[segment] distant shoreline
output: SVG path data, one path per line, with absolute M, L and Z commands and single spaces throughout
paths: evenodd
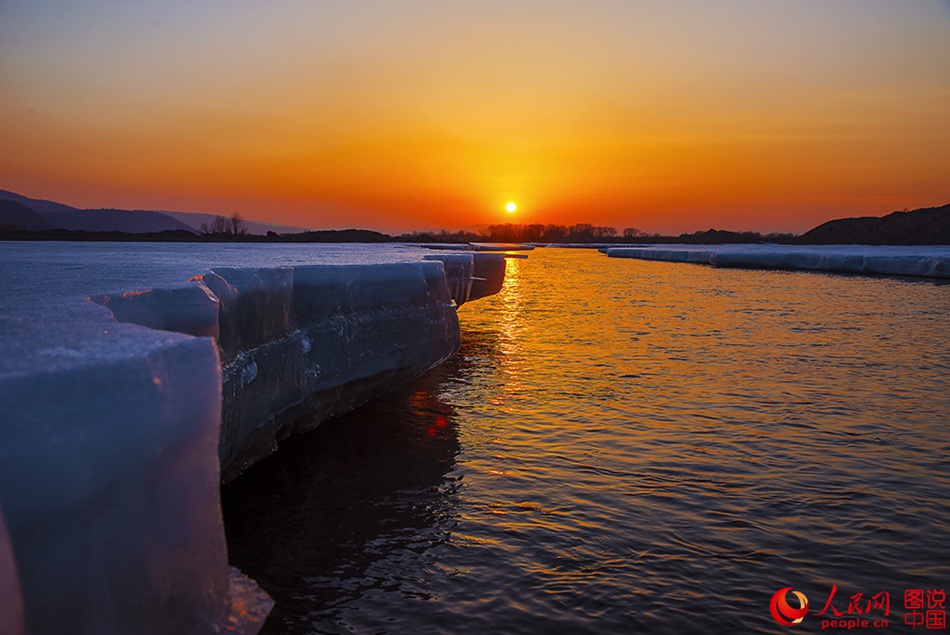
M 675 244 L 707 245 L 764 243 L 794 245 L 858 244 L 869 245 L 950 245 L 950 205 L 894 212 L 882 217 L 842 218 L 826 222 L 802 234 L 719 230 L 714 228 L 672 236 L 648 233 L 629 226 L 619 233 L 616 228 L 582 223 L 570 225 L 535 223 L 518 224 L 510 223 L 490 225 L 479 231 L 419 231 L 393 235 L 366 229 L 284 231 L 301 229 L 244 219 L 237 213 L 230 218 L 200 214 L 143 210 L 82 210 L 51 201 L 30 198 L 0 189 L 0 241 L 176 242 L 221 243 L 381 243 L 466 244 L 475 242 L 584 245 Z M 197 218 L 213 220 L 197 224 Z
M 0 241 L 26 242 L 126 242 L 165 243 L 231 243 L 254 244 L 361 243 L 365 244 L 404 243 L 433 244 L 463 244 L 492 241 L 494 237 L 426 233 L 396 236 L 363 229 L 327 230 L 285 235 L 270 234 L 266 235 L 201 234 L 183 230 L 167 230 L 156 232 L 135 232 L 51 229 L 35 231 L 25 230 L 0 231 Z M 545 245 L 587 247 L 678 244 L 684 245 L 765 244 L 800 245 L 857 244 L 876 245 L 950 245 L 950 237 L 942 239 L 940 233 L 924 233 L 919 240 L 902 240 L 899 235 L 888 241 L 866 241 L 854 240 L 843 234 L 810 236 L 815 230 L 802 235 L 763 235 L 752 232 L 731 232 L 712 230 L 676 236 L 596 237 L 586 240 L 572 237 L 564 240 L 519 240 L 506 237 L 504 242 Z M 846 221 L 859 219 L 842 219 Z

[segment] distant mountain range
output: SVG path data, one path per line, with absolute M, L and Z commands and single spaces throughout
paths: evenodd
M 81 209 L 53 201 L 34 199 L 7 190 L 0 190 L 0 231 L 23 230 L 37 231 L 55 229 L 88 231 L 92 232 L 117 231 L 129 233 L 151 233 L 172 230 L 183 230 L 195 233 L 200 231 L 203 224 L 210 224 L 217 215 L 213 214 L 144 210 L 102 209 Z M 300 233 L 308 229 L 279 224 L 245 220 L 245 224 L 250 234 L 265 235 L 269 230 L 279 234 Z

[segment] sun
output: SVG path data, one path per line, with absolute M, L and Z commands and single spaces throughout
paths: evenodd
M 508 202 L 505 206 L 506 211 L 509 213 L 514 213 L 517 209 L 517 205 L 513 202 Z

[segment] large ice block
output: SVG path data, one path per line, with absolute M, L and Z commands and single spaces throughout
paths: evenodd
M 138 291 L 131 291 L 93 296 L 91 300 L 108 308 L 119 322 L 132 323 L 156 329 L 183 333 L 198 336 L 219 337 L 219 299 L 203 285 L 193 284 L 187 286 L 166 289 L 160 288 Z
M 474 277 L 474 256 L 470 253 L 454 253 L 450 254 L 425 255 L 424 260 L 437 260 L 443 262 L 449 295 L 459 307 L 469 300 Z
M 458 307 L 466 302 L 498 293 L 503 286 L 506 270 L 506 258 L 511 257 L 525 258 L 528 256 L 496 253 L 475 252 L 464 253 L 426 255 L 425 260 L 438 260 L 443 262 L 450 294 Z
M 506 260 L 504 254 L 488 253 L 474 253 L 474 267 L 472 288 L 469 297 L 470 301 L 498 293 L 501 289 L 504 283 L 506 268 Z
M 215 267 L 211 273 L 193 279 L 201 281 L 218 299 L 221 307 L 219 316 L 220 336 L 218 341 L 224 363 L 231 362 L 239 352 L 252 349 L 290 335 L 295 329 L 292 315 L 293 305 L 293 279 L 294 271 L 292 267 L 246 269 Z
M 212 633 L 228 624 L 230 609 L 226 544 L 219 510 L 218 431 L 220 412 L 220 367 L 214 340 L 116 323 L 106 309 L 89 302 L 62 304 L 50 324 L 3 315 L 3 362 L 0 369 L 0 502 L 14 550 L 28 633 Z
M 116 319 L 193 333 L 216 333 L 221 362 L 222 408 L 220 436 L 221 479 L 228 481 L 248 466 L 273 452 L 278 441 L 295 432 L 308 430 L 327 417 L 341 414 L 377 395 L 404 384 L 455 353 L 461 343 L 455 306 L 466 299 L 475 273 L 484 274 L 482 294 L 494 292 L 504 283 L 504 256 L 489 254 L 458 254 L 427 261 L 363 265 L 323 265 L 271 268 L 218 268 L 193 278 L 183 287 L 99 296 L 93 299 L 114 311 Z M 446 260 L 453 276 L 446 278 Z M 450 279 L 457 297 L 449 293 Z
M 263 344 L 239 351 L 233 362 L 224 367 L 224 409 L 221 446 L 222 478 L 228 481 L 253 462 L 271 453 L 278 441 L 293 433 L 309 430 L 328 417 L 343 414 L 371 398 L 402 385 L 454 354 L 461 343 L 458 322 L 441 261 L 374 265 L 296 267 L 293 272 L 293 308 L 287 327 L 295 329 Z
M 118 319 L 209 333 L 208 318 L 216 314 L 223 396 L 220 441 L 221 478 L 228 481 L 257 460 L 273 452 L 278 441 L 294 432 L 309 429 L 325 418 L 348 411 L 376 395 L 405 383 L 452 355 L 460 345 L 458 324 L 442 261 L 367 265 L 329 265 L 256 269 L 220 268 L 193 278 L 185 288 L 126 293 L 95 298 L 113 310 Z M 471 282 L 472 255 L 465 255 L 469 265 L 454 262 L 458 289 Z M 306 404 L 307 417 L 282 416 L 289 408 Z M 163 315 L 161 299 L 170 315 Z M 208 303 L 194 300 L 206 296 Z

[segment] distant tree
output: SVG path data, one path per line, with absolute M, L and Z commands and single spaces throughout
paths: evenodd
M 513 242 L 520 241 L 524 226 L 507 223 L 500 225 L 491 225 L 489 229 L 489 236 L 492 241 L 501 242 Z
M 645 235 L 643 231 L 637 228 L 633 227 L 628 227 L 623 230 L 623 236 L 626 238 L 634 238 L 641 237 Z
M 247 225 L 240 214 L 234 211 L 230 218 L 230 234 L 237 236 L 242 236 L 248 233 Z
M 590 242 L 595 240 L 610 240 L 617 236 L 617 230 L 613 227 L 595 226 L 591 224 L 583 223 L 569 226 L 549 224 L 545 225 L 538 223 L 524 225 L 507 223 L 499 225 L 490 225 L 488 235 L 491 240 L 499 242 Z
M 201 224 L 201 234 L 210 235 L 245 236 L 248 232 L 247 226 L 241 215 L 236 212 L 229 218 L 222 216 L 216 216 L 210 224 Z
M 224 234 L 226 231 L 228 226 L 227 219 L 221 216 L 216 216 L 211 223 L 202 223 L 200 232 L 205 235 L 220 234 Z
M 552 242 L 561 242 L 567 235 L 568 231 L 565 225 L 550 224 L 545 226 L 543 233 L 544 240 Z
M 578 242 L 583 242 L 592 240 L 594 236 L 594 227 L 592 224 L 584 223 L 580 223 L 570 226 L 568 229 L 568 238 L 573 241 Z
M 544 233 L 544 225 L 535 223 L 536 224 L 530 224 L 523 226 L 521 240 L 535 242 L 541 240 Z

